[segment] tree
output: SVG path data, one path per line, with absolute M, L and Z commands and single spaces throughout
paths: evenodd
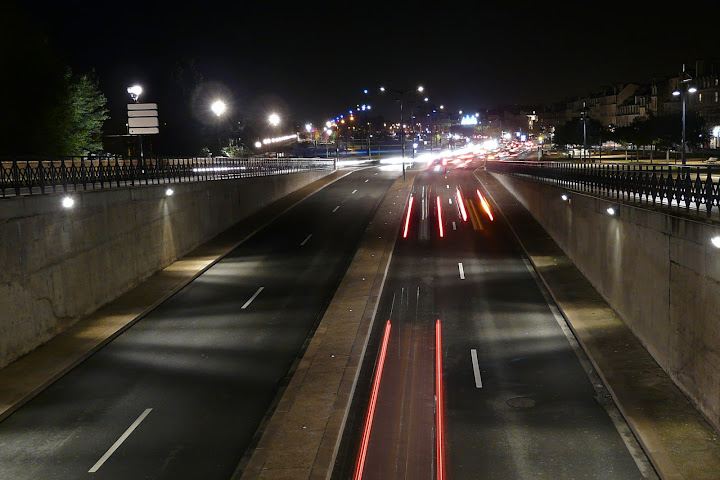
M 86 155 L 103 151 L 102 140 L 102 128 L 105 121 L 109 118 L 106 106 L 107 100 L 100 90 L 98 82 L 94 74 L 82 74 L 74 76 L 68 71 L 66 76 L 67 88 L 64 109 L 64 120 L 60 127 L 64 132 L 61 143 L 58 147 L 59 153 L 63 155 Z
M 553 142 L 558 145 L 583 145 L 585 140 L 584 136 L 582 119 L 578 118 L 574 118 L 569 121 L 561 125 L 557 126 L 554 133 Z M 586 126 L 586 131 L 585 135 L 587 138 L 588 148 L 593 142 L 593 140 L 598 141 L 602 138 L 609 137 L 601 123 L 593 118 L 588 118 Z
M 680 146 L 682 142 L 682 118 L 680 113 L 671 113 L 658 116 L 638 117 L 630 125 L 616 128 L 613 135 L 614 140 L 624 145 L 631 144 L 638 146 L 647 145 L 655 145 L 659 148 L 667 149 Z M 695 112 L 687 112 L 686 119 L 686 143 L 689 148 L 701 146 L 703 136 L 708 135 L 705 119 Z

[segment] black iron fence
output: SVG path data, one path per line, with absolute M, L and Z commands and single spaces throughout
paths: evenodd
M 37 158 L 0 160 L 0 197 L 114 188 L 131 186 L 252 177 L 333 168 L 333 160 L 297 158 L 225 158 L 219 157 L 197 158 L 154 158 L 144 160 L 109 157 L 70 157 L 59 159 L 43 159 Z
M 537 181 L 553 184 L 571 190 L 612 198 L 623 201 L 631 201 L 677 209 L 692 210 L 698 213 L 704 212 L 709 218 L 715 209 L 716 215 L 720 204 L 720 167 L 704 166 L 681 166 L 661 164 L 618 164 L 596 163 L 544 162 L 488 162 L 488 170 L 525 177 Z

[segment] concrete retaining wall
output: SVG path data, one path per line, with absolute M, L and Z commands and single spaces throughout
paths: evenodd
M 72 209 L 61 208 L 62 194 L 0 199 L 0 368 L 43 343 L 79 319 L 118 297 L 193 249 L 259 209 L 300 188 L 329 174 L 328 170 L 244 179 L 172 184 L 173 196 L 165 196 L 166 186 L 148 186 L 76 193 L 73 197 L 76 203 Z
M 675 216 L 575 193 L 569 193 L 559 188 L 505 175 L 495 174 L 546 230 L 641 341 L 658 363 L 691 399 L 715 427 L 720 429 L 720 250 L 711 245 L 710 238 L 720 234 L 720 225 Z M 613 205 L 619 213 L 611 217 L 605 210 Z M 569 194 L 570 201 L 560 200 L 563 193 Z

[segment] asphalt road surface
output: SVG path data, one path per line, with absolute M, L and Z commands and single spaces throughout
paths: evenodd
M 363 479 L 576 479 L 642 479 L 639 465 L 648 465 L 627 442 L 627 426 L 619 425 L 599 398 L 599 394 L 566 333 L 548 303 L 507 226 L 486 199 L 486 207 L 478 194 L 487 196 L 468 168 L 453 168 L 450 164 L 447 171 L 431 169 L 417 177 L 412 196 L 412 210 L 401 230 L 380 303 L 370 344 L 376 353 L 381 347 L 382 326 L 389 318 L 391 330 L 362 473 Z M 367 419 L 372 380 L 379 356 L 369 348 L 333 476 L 337 480 L 355 477 L 363 432 Z M 441 396 L 436 389 L 436 326 L 441 322 Z M 438 414 L 442 415 L 443 425 L 438 427 Z
M 252 443 L 264 418 L 270 413 L 276 398 L 345 272 L 365 228 L 380 201 L 399 174 L 376 168 L 357 170 L 311 196 L 259 232 L 147 316 L 5 420 L 0 425 L 0 478 L 10 480 L 33 479 L 229 479 Z

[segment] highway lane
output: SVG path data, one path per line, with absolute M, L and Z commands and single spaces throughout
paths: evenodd
M 398 241 L 378 311 L 379 324 L 390 318 L 392 327 L 362 477 L 366 479 L 438 479 L 437 464 L 443 464 L 445 479 L 643 479 L 635 460 L 604 406 L 596 401 L 597 392 L 524 261 L 512 235 L 489 205 L 489 214 L 477 194 L 482 192 L 470 169 L 449 169 L 447 174 L 427 171 L 416 178 L 407 238 Z M 351 478 L 356 467 L 368 402 L 357 399 L 354 404 L 333 479 Z M 442 328 L 442 374 L 444 405 L 438 406 L 435 388 L 435 323 L 440 320 Z M 364 365 L 358 392 L 367 397 L 375 359 L 371 353 Z M 438 458 L 436 413 L 439 409 L 444 418 L 444 455 Z M 378 348 L 377 331 L 371 344 Z M 464 202 L 458 203 L 458 191 Z
M 399 174 L 378 169 L 362 169 L 344 177 L 301 202 L 251 238 L 117 338 L 0 424 L 0 479 L 122 479 L 137 478 L 170 479 L 229 479 L 250 446 L 293 366 L 349 264 L 362 233 L 380 201 Z

